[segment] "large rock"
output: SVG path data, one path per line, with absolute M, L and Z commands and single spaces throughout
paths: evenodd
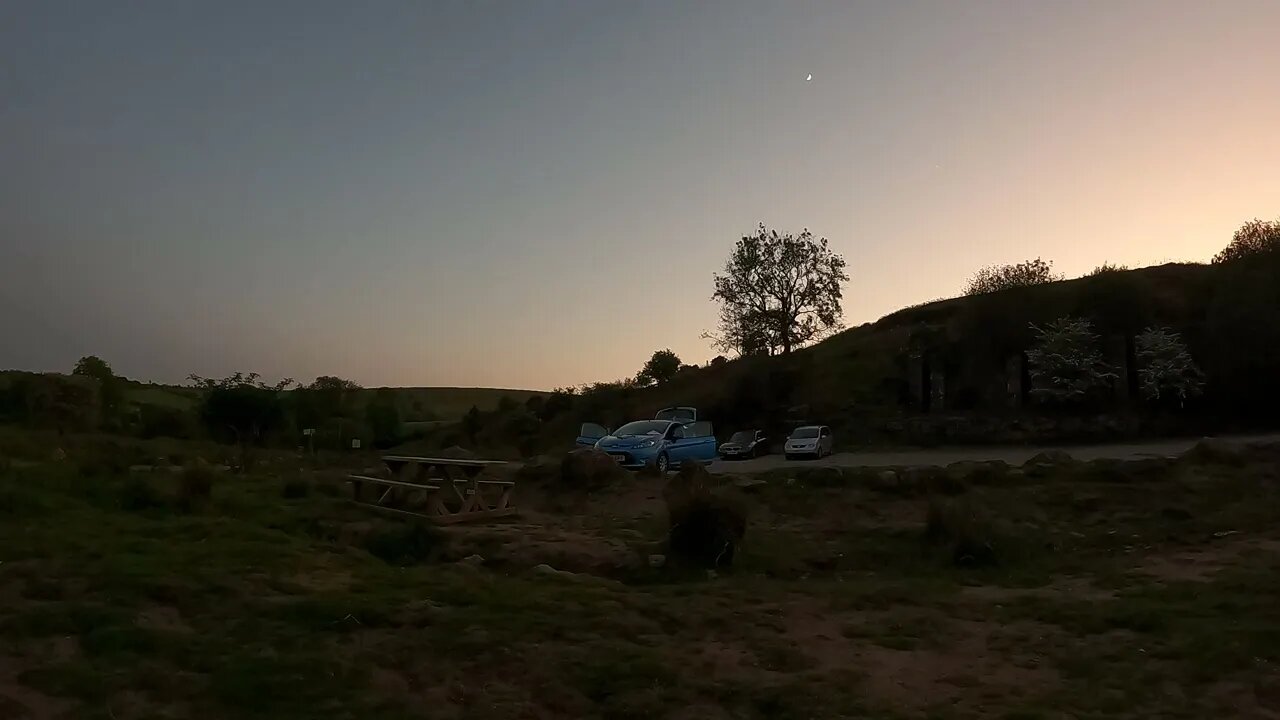
M 1220 439 L 1207 437 L 1202 439 L 1182 455 L 1182 459 L 1193 464 L 1220 465 L 1236 465 L 1242 463 L 1244 459 L 1244 452 L 1239 446 Z
M 460 460 L 471 460 L 478 459 L 477 454 L 466 448 L 454 445 L 442 450 L 437 454 L 440 458 Z
M 997 460 L 990 461 L 963 461 L 952 463 L 946 467 L 946 474 L 952 481 L 966 485 L 999 484 L 1003 483 L 1007 478 L 1010 468 L 1007 463 Z
M 604 452 L 591 448 L 582 448 L 570 452 L 561 460 L 560 473 L 561 482 L 566 488 L 577 489 L 591 489 L 605 487 L 627 476 L 626 471 L 619 467 L 616 460 Z
M 1073 467 L 1077 462 L 1068 452 L 1055 449 L 1039 453 L 1026 461 L 1022 466 L 1023 472 L 1030 477 L 1043 477 Z

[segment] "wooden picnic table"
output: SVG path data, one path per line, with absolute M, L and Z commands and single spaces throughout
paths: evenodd
M 516 514 L 511 498 L 514 481 L 506 480 L 482 479 L 480 475 L 485 469 L 506 465 L 502 461 L 441 458 L 391 455 L 381 458 L 391 477 L 376 477 L 368 475 L 348 475 L 352 488 L 352 499 L 356 504 L 386 512 L 423 517 L 435 523 L 446 524 L 509 516 Z M 370 502 L 363 496 L 366 486 L 382 488 L 376 501 Z

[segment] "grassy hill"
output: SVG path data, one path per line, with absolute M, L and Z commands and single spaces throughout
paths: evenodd
M 799 422 L 821 422 L 835 426 L 844 446 L 891 442 L 987 442 L 1022 439 L 1113 439 L 1119 435 L 1167 432 L 1200 432 L 1275 424 L 1273 409 L 1280 405 L 1280 258 L 1273 257 L 1226 265 L 1174 264 L 1115 272 L 978 296 L 947 299 L 901 310 L 874 322 L 856 326 L 788 356 L 750 357 L 684 372 L 665 385 L 644 389 L 605 387 L 575 398 L 568 413 L 547 423 L 543 437 L 548 446 L 572 437 L 577 423 L 587 419 L 613 426 L 673 404 L 695 404 L 717 424 L 718 435 L 749 426 L 782 432 Z M 1028 400 L 1029 381 L 1019 363 L 1035 337 L 1031 326 L 1066 316 L 1090 318 L 1109 362 L 1121 372 L 1114 401 L 1086 409 L 1079 417 L 1049 417 Z M 1179 331 L 1205 376 L 1204 394 L 1184 408 L 1152 408 L 1137 396 L 1133 337 L 1151 325 Z M 1102 415 L 1114 418 L 1100 424 L 1088 419 Z
M 490 388 L 426 387 L 390 388 L 395 391 L 407 421 L 451 421 L 459 419 L 473 406 L 482 411 L 491 411 L 497 408 L 502 398 L 507 397 L 522 405 L 531 397 L 546 395 L 544 391 Z M 166 408 L 182 411 L 194 409 L 200 395 L 196 388 L 129 381 L 124 385 L 123 398 L 131 404 Z M 8 388 L 15 378 L 28 374 L 20 371 L 0 371 L 0 389 Z M 357 404 L 362 405 L 378 388 L 366 388 L 358 392 Z

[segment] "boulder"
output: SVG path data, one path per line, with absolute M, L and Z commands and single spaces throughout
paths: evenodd
M 626 471 L 619 467 L 616 460 L 604 452 L 590 448 L 582 448 L 570 452 L 561 460 L 560 475 L 561 481 L 566 488 L 587 490 L 605 487 L 627 476 Z
M 1209 465 L 1238 465 L 1244 461 L 1244 452 L 1239 446 L 1220 439 L 1207 437 L 1202 439 L 1182 455 L 1181 459 L 1192 464 Z
M 438 453 L 438 457 L 447 459 L 464 460 L 471 460 L 478 459 L 478 456 L 471 450 L 455 445 L 444 449 Z
M 1002 461 L 995 460 L 991 461 L 963 461 L 952 463 L 946 467 L 946 474 L 953 481 L 967 485 L 998 484 L 1005 480 L 1010 470 L 1009 465 Z
M 1029 459 L 1021 466 L 1025 475 L 1033 477 L 1043 477 L 1074 465 L 1078 462 L 1068 453 L 1062 450 L 1053 449 L 1039 453 Z

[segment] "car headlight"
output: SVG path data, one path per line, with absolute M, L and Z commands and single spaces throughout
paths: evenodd
M 651 448 L 657 445 L 657 440 L 649 440 L 642 443 L 639 447 L 644 448 Z

